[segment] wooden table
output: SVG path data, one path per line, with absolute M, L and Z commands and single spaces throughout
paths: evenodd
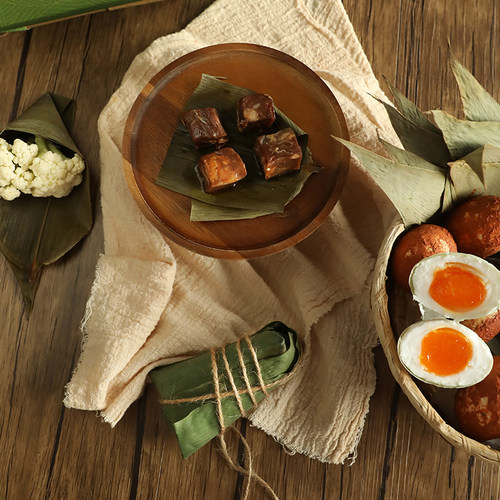
M 80 337 L 79 326 L 93 279 L 95 264 L 102 247 L 102 218 L 98 206 L 98 139 L 96 119 L 134 57 L 158 37 L 180 29 L 210 4 L 211 0 L 166 0 L 160 3 L 96 14 L 0 37 L 0 128 L 46 90 L 73 97 L 78 101 L 74 138 L 86 156 L 92 173 L 96 220 L 91 234 L 62 261 L 44 270 L 31 317 L 23 312 L 22 298 L 11 271 L 4 259 L 0 257 L 0 315 L 1 321 L 0 384 L 0 496 L 10 500 L 45 499 L 238 499 L 242 478 L 227 468 L 212 443 L 185 461 L 181 458 L 174 435 L 162 420 L 156 394 L 151 389 L 131 407 L 114 430 L 92 413 L 65 409 L 61 404 L 63 393 L 79 355 Z M 254 452 L 256 469 L 274 487 L 280 498 L 298 500 L 334 499 L 491 499 L 500 497 L 500 467 L 475 459 L 449 445 L 418 415 L 394 381 L 380 349 L 375 350 L 378 380 L 354 465 L 327 465 L 299 455 L 290 456 L 271 438 L 243 422 L 239 423 Z M 343 1 L 377 77 L 386 76 L 423 109 L 443 108 L 456 113 L 460 107 L 456 88 L 446 60 L 448 38 L 454 53 L 499 100 L 500 88 L 494 84 L 500 69 L 500 14 L 496 0 L 461 2 L 450 0 L 347 0 Z M 252 498 L 266 498 L 257 486 L 252 492 Z

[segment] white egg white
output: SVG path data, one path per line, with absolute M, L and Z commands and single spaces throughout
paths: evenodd
M 410 275 L 409 282 L 413 297 L 419 304 L 422 311 L 429 310 L 444 318 L 448 318 L 460 321 L 467 319 L 473 319 L 485 317 L 495 312 L 500 306 L 500 272 L 495 266 L 483 259 L 474 255 L 456 252 L 440 253 L 423 259 L 414 266 Z M 486 290 L 486 299 L 473 310 L 461 312 L 453 311 L 442 306 L 431 297 L 429 289 L 435 271 L 451 263 L 465 265 L 483 280 Z M 432 317 L 428 313 L 425 317 Z
M 443 319 L 421 321 L 410 325 L 400 336 L 397 346 L 398 354 L 402 364 L 413 376 L 427 383 L 441 387 L 452 388 L 468 387 L 482 381 L 490 372 L 493 365 L 493 356 L 488 346 L 475 332 L 455 321 Z M 472 357 L 465 369 L 455 374 L 443 376 L 427 371 L 420 361 L 422 339 L 427 333 L 440 328 L 453 328 L 466 336 L 472 347 Z

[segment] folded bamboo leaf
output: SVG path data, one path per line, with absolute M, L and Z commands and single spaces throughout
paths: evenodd
M 215 396 L 214 376 L 211 365 L 211 352 L 206 352 L 187 360 L 155 369 L 150 372 L 150 376 L 160 395 L 163 415 L 175 432 L 184 458 L 188 457 L 220 433 Z M 297 334 L 283 323 L 276 321 L 267 325 L 249 338 L 257 357 L 261 374 L 268 391 L 274 390 L 295 367 L 299 359 L 300 352 Z M 221 404 L 225 428 L 242 416 L 222 358 L 222 349 L 216 353 L 218 379 L 220 384 Z M 245 382 L 238 354 L 237 343 L 225 346 L 224 351 L 245 413 L 255 407 Z M 248 377 L 256 401 L 260 402 L 265 396 L 259 384 L 255 362 L 248 345 L 241 340 L 240 347 Z
M 392 106 L 381 100 L 379 100 L 385 107 L 387 111 L 392 125 L 394 129 L 405 149 L 432 163 L 444 167 L 451 159 L 450 153 L 445 142 L 440 134 L 434 133 L 416 124 L 401 114 Z
M 13 201 L 0 200 L 0 249 L 11 266 L 20 285 L 27 309 L 30 310 L 39 277 L 40 268 L 59 259 L 78 243 L 90 230 L 92 223 L 92 216 L 89 173 L 87 167 L 83 173 L 83 182 L 64 198 L 41 198 L 23 195 Z M 10 142 L 17 136 L 24 138 L 26 134 L 40 135 L 58 143 L 75 153 L 80 154 L 66 128 L 65 123 L 69 124 L 72 118 L 73 105 L 71 100 L 61 96 L 45 94 L 15 120 L 8 125 L 0 135 Z
M 453 184 L 448 170 L 446 178 L 444 187 L 443 191 L 442 200 L 441 213 L 445 213 L 449 211 L 453 206 L 453 201 L 455 194 L 453 188 Z
M 500 147 L 500 122 L 486 121 L 474 121 L 460 120 L 449 114 L 440 110 L 433 110 L 432 113 L 435 121 L 443 133 L 443 136 L 454 161 L 470 153 L 485 144 L 490 144 L 494 146 Z
M 397 163 L 387 159 L 346 140 L 336 138 L 343 144 L 351 150 L 359 159 L 365 169 L 391 200 L 401 216 L 405 225 L 419 224 L 427 220 L 441 208 L 441 199 L 444 188 L 446 174 L 444 170 L 435 166 L 429 167 L 419 167 L 401 163 Z
M 442 135 L 440 130 L 434 125 L 418 107 L 398 90 L 389 80 L 385 79 L 388 86 L 394 98 L 397 107 L 401 114 L 416 125 L 437 135 Z
M 81 155 L 66 127 L 68 123 L 63 120 L 72 120 L 73 101 L 63 96 L 47 93 L 43 95 L 17 118 L 11 122 L 5 127 L 4 131 L 24 132 L 28 134 L 40 136 L 62 145 L 72 151 Z
M 451 66 L 459 88 L 465 115 L 467 120 L 476 121 L 495 121 L 500 122 L 500 105 L 481 85 L 475 78 L 450 52 L 449 57 Z
M 282 212 L 285 206 L 297 193 L 311 174 L 320 169 L 312 163 L 312 158 L 307 147 L 308 135 L 278 109 L 275 123 L 265 133 L 271 133 L 289 127 L 296 133 L 299 144 L 303 152 L 302 168 L 299 172 L 265 181 L 253 151 L 253 146 L 258 135 L 263 135 L 257 132 L 241 134 L 237 129 L 235 116 L 236 104 L 241 97 L 252 92 L 246 89 L 229 84 L 209 75 L 202 75 L 200 83 L 186 103 L 185 110 L 206 107 L 216 108 L 229 138 L 229 144 L 242 157 L 248 172 L 247 177 L 242 180 L 233 188 L 212 194 L 207 193 L 203 190 L 195 168 L 200 156 L 207 153 L 210 149 L 200 151 L 195 149 L 190 136 L 185 127 L 180 122 L 174 134 L 166 157 L 157 179 L 157 184 L 197 200 L 216 206 L 236 208 L 250 210 L 250 215 L 254 217 L 254 211 L 271 213 Z
M 379 140 L 391 157 L 398 163 L 434 171 L 446 172 L 447 169 L 438 165 L 429 162 L 425 160 L 419 156 L 411 152 L 397 147 L 388 142 L 381 138 Z
M 463 158 L 449 164 L 449 179 L 447 182 L 450 184 L 446 190 L 449 195 L 449 199 L 445 200 L 447 205 L 443 204 L 443 211 L 446 211 L 450 207 L 456 205 L 473 195 L 481 195 L 485 194 L 485 187 L 481 178 L 478 174 Z
M 483 165 L 484 184 L 485 188 L 485 194 L 500 196 L 500 163 L 487 163 Z

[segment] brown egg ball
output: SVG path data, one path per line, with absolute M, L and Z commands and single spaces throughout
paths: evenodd
M 500 310 L 497 310 L 496 312 L 484 318 L 472 319 L 465 320 L 460 322 L 465 326 L 473 330 L 483 341 L 488 342 L 496 336 L 500 331 Z
M 448 218 L 447 227 L 455 240 L 460 252 L 469 253 L 485 258 L 500 251 L 500 197 L 492 195 L 486 195 L 471 198 L 452 210 Z
M 457 246 L 451 234 L 443 227 L 431 224 L 423 224 L 408 231 L 401 236 L 396 243 L 393 249 L 391 259 L 391 268 L 393 277 L 396 282 L 405 289 L 410 290 L 408 281 L 412 269 L 418 262 L 424 258 L 438 253 L 447 252 L 457 252 Z
M 493 367 L 489 375 L 482 381 L 472 386 L 458 390 L 455 397 L 455 414 L 461 430 L 464 434 L 479 441 L 484 441 L 500 437 L 500 356 L 493 356 L 494 362 Z

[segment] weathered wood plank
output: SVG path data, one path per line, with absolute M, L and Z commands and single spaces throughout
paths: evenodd
M 64 259 L 43 272 L 34 309 L 29 319 L 23 312 L 21 295 L 6 261 L 0 257 L 0 317 L 2 321 L 0 363 L 0 496 L 10 500 L 25 498 L 68 499 L 136 499 L 165 498 L 240 499 L 241 476 L 227 467 L 217 450 L 215 441 L 186 460 L 182 460 L 174 435 L 162 419 L 154 388 L 148 387 L 143 398 L 133 405 L 113 430 L 92 413 L 64 409 L 61 403 L 64 389 L 79 354 L 80 323 L 93 279 L 96 260 L 102 249 L 102 221 L 98 203 L 99 157 L 96 123 L 102 109 L 121 80 L 134 57 L 158 37 L 182 28 L 208 5 L 212 0 L 170 1 L 84 17 L 0 37 L 2 104 L 0 108 L 0 127 L 48 89 L 77 99 L 74 138 L 86 156 L 92 174 L 96 221 L 92 233 Z M 301 499 L 497 498 L 500 487 L 499 467 L 472 458 L 449 445 L 425 423 L 395 384 L 381 350 L 375 350 L 378 381 L 354 465 L 325 465 L 300 455 L 289 456 L 272 438 L 242 422 L 253 453 L 255 469 L 283 499 Z M 451 72 L 446 66 L 447 40 L 456 55 L 498 100 L 500 89 L 494 85 L 499 66 L 499 38 L 498 7 L 494 0 L 467 2 L 416 0 L 412 3 L 393 0 L 343 1 L 379 80 L 384 74 L 423 109 L 440 107 L 457 113 L 460 103 Z M 228 434 L 228 447 L 236 458 L 240 447 L 236 438 Z M 267 498 L 261 488 L 255 485 L 249 498 Z

